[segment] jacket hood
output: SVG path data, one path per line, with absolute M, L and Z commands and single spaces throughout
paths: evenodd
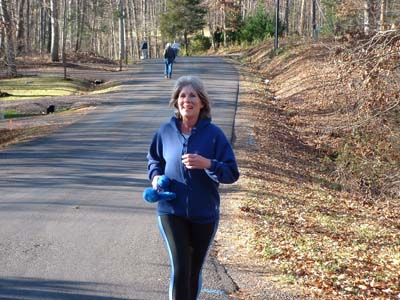
M 192 130 L 195 132 L 197 130 L 207 127 L 211 122 L 211 118 L 206 118 L 204 119 L 199 119 L 195 125 Z M 174 116 L 172 116 L 170 122 L 171 126 L 173 126 L 179 133 L 180 131 L 180 124 L 182 121 L 176 117 Z

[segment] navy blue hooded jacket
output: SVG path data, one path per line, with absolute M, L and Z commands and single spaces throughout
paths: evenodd
M 155 134 L 148 152 L 148 176 L 151 181 L 155 175 L 166 175 L 172 182 L 169 190 L 176 193 L 177 198 L 170 201 L 162 201 L 158 203 L 158 215 L 171 214 L 183 217 L 197 223 L 210 223 L 219 220 L 219 213 L 220 199 L 218 189 L 220 183 L 233 183 L 240 177 L 235 157 L 230 144 L 222 130 L 211 122 L 211 119 L 200 119 L 192 130 L 190 136 L 186 139 L 178 129 L 180 121 L 176 117 L 172 117 L 169 123 L 163 125 Z M 181 161 L 181 156 L 187 153 L 195 153 L 210 159 L 212 163 L 210 168 L 206 170 L 202 169 L 188 170 Z

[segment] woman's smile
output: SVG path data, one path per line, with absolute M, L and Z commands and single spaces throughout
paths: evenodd
M 179 111 L 183 118 L 195 118 L 197 119 L 200 113 L 200 111 L 203 107 L 204 105 L 200 99 L 198 95 L 191 85 L 186 85 L 188 86 L 183 87 L 179 95 L 178 102 Z

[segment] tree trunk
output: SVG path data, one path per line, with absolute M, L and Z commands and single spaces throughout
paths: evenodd
M 24 12 L 25 0 L 21 0 L 18 4 L 18 24 L 17 29 L 18 27 L 17 34 L 17 52 L 20 53 L 24 53 L 26 49 L 25 44 L 25 31 L 24 16 Z
M 51 58 L 52 62 L 58 62 L 59 60 L 59 27 L 58 4 L 58 0 L 51 0 L 50 2 L 51 16 L 52 31 L 51 38 Z
M 47 53 L 51 53 L 52 37 L 52 22 L 50 9 L 46 9 L 45 12 L 45 18 L 47 25 L 46 25 L 48 29 L 47 34 L 48 32 L 47 39 Z
M 82 41 L 82 34 L 84 18 L 85 13 L 84 10 L 84 1 L 82 0 L 76 0 L 76 37 L 75 50 L 76 52 L 80 50 Z
M 115 26 L 114 13 L 112 13 L 112 18 L 110 19 L 111 23 L 111 56 L 114 60 L 117 57 L 116 52 L 116 47 L 115 30 Z M 111 10 L 113 12 L 115 11 L 114 8 L 112 0 L 109 1 Z
M 135 48 L 134 42 L 133 31 L 133 26 L 131 5 L 130 0 L 128 0 L 127 5 L 127 18 L 128 22 L 127 24 L 129 36 L 130 52 L 131 58 L 133 63 L 135 54 L 134 48 Z
M 98 27 L 97 29 L 98 11 L 98 2 L 99 1 L 95 0 L 93 2 L 93 16 L 91 30 L 92 30 L 91 37 L 91 41 L 90 45 L 91 49 L 95 54 L 96 52 L 97 46 L 96 48 L 97 39 Z
M 73 1 L 71 0 L 67 0 L 68 4 L 67 3 L 69 10 L 68 8 L 67 15 L 67 20 L 70 20 L 71 23 L 68 22 L 66 38 L 66 48 L 72 49 L 73 47 L 73 27 L 72 23 L 73 17 L 72 10 L 73 12 Z
M 128 53 L 130 46 L 128 39 L 129 39 L 129 29 L 127 17 L 127 7 L 125 2 L 124 9 L 124 42 L 124 56 L 126 66 L 128 63 L 128 57 L 129 57 Z
M 42 5 L 40 8 L 40 20 L 39 25 L 40 29 L 39 36 L 39 45 L 40 53 L 43 53 L 45 49 L 45 36 L 47 21 L 46 23 L 45 13 L 45 9 Z
M 62 37 L 62 60 L 64 71 L 64 79 L 67 79 L 67 71 L 66 58 L 65 47 L 66 43 L 67 25 L 67 1 L 65 0 L 63 2 L 64 9 L 63 14 L 63 18 Z
M 188 55 L 188 36 L 186 31 L 185 30 L 183 36 L 184 34 L 185 53 L 185 55 Z
M 118 8 L 119 12 L 119 52 L 120 68 L 120 72 L 122 69 L 122 62 L 124 58 L 125 50 L 125 41 L 124 16 L 124 7 L 123 0 L 119 0 Z
M 82 40 L 84 35 L 82 34 L 84 31 L 84 26 L 86 23 L 85 18 L 87 17 L 88 5 L 88 1 L 86 0 L 81 2 L 81 10 L 79 28 L 80 33 L 79 40 L 79 51 L 82 47 Z
M 74 23 L 75 31 L 75 52 L 77 52 L 79 48 L 79 42 L 80 38 L 79 25 L 80 18 L 79 15 L 80 13 L 79 0 L 75 0 L 75 25 Z
M 143 29 L 144 37 L 143 35 L 143 40 L 147 40 L 148 46 L 148 54 L 149 58 L 152 58 L 153 57 L 152 50 L 152 42 L 149 31 L 148 20 L 147 16 L 148 12 L 148 4 L 146 0 L 142 0 L 142 17 Z
M 380 17 L 380 31 L 384 31 L 385 30 L 386 14 L 386 0 L 381 0 Z
M 9 13 L 7 6 L 6 0 L 0 0 L 0 6 L 2 14 L 2 20 L 4 23 L 5 38 L 6 48 L 5 46 L 6 57 L 7 71 L 9 76 L 16 77 L 17 75 L 17 70 L 15 60 L 15 52 L 13 35 L 14 29 L 10 14 Z
M 0 28 L 0 56 L 2 56 L 6 53 L 4 53 L 5 45 L 5 35 L 4 26 Z M 0 15 L 1 13 L 1 6 L 0 8 Z M 0 19 L 1 20 L 2 20 L 1 16 Z
M 130 4 L 132 5 L 132 15 L 134 19 L 133 20 L 134 30 L 136 34 L 136 44 L 137 56 L 139 60 L 141 55 L 140 50 L 140 43 L 139 34 L 138 27 L 139 29 L 138 16 L 138 11 L 135 3 L 134 0 L 130 0 Z
M 27 0 L 26 3 L 26 33 L 25 37 L 26 39 L 25 43 L 26 47 L 26 52 L 29 53 L 31 52 L 31 26 L 30 21 L 31 23 L 30 14 L 30 0 Z
M 370 30 L 369 19 L 370 8 L 369 5 L 369 0 L 364 0 L 364 33 L 365 35 L 369 35 Z
M 155 13 L 154 1 L 147 1 L 147 6 L 148 26 L 148 35 L 150 43 L 150 48 L 152 49 L 149 49 L 152 54 L 152 56 L 150 57 L 157 58 L 157 44 L 156 29 L 157 31 L 156 25 L 156 21 L 154 17 Z M 155 38 L 153 41 L 152 37 L 153 33 Z
M 314 40 L 316 41 L 318 39 L 317 24 L 316 7 L 316 0 L 312 0 L 312 19 L 311 23 L 312 27 L 312 35 Z
M 226 5 L 227 4 L 223 3 L 223 10 L 222 14 L 223 22 L 223 44 L 226 49 L 227 46 L 227 38 L 226 21 Z M 186 49 L 187 49 L 188 45 L 185 45 Z M 185 37 L 185 44 L 187 43 Z M 187 50 L 185 51 L 187 52 Z
M 304 21 L 305 17 L 304 19 L 305 4 L 305 0 L 301 0 L 300 15 L 300 17 L 298 31 L 301 37 L 303 35 L 304 31 Z
M 285 9 L 285 28 L 286 36 L 289 36 L 289 15 L 290 11 L 289 4 L 290 0 L 286 0 Z

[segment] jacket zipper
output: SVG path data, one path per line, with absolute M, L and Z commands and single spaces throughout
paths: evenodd
M 189 218 L 189 200 L 188 189 L 189 191 L 188 184 L 188 175 L 187 173 L 188 171 L 182 162 L 181 168 L 182 176 L 184 180 L 186 187 L 186 217 Z M 190 136 L 187 138 L 179 131 L 180 134 L 183 139 L 182 149 L 181 153 L 182 155 L 187 153 L 188 145 Z

